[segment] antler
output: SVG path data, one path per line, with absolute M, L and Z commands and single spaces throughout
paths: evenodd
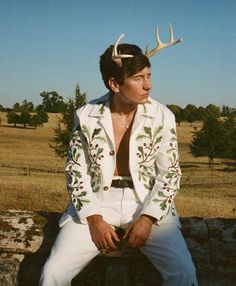
M 122 67 L 122 60 L 120 59 L 125 58 L 129 58 L 133 57 L 133 55 L 125 54 L 118 54 L 117 48 L 120 41 L 124 36 L 124 34 L 121 34 L 117 41 L 116 42 L 113 49 L 112 56 L 112 60 L 116 62 L 116 64 L 120 67 Z
M 169 47 L 182 42 L 183 41 L 182 39 L 174 40 L 173 31 L 172 25 L 170 23 L 169 26 L 170 39 L 168 43 L 162 43 L 159 36 L 159 27 L 157 27 L 156 32 L 157 47 L 149 51 L 148 50 L 148 45 L 147 45 L 145 53 L 146 57 L 149 58 L 151 57 L 162 49 L 168 47 Z

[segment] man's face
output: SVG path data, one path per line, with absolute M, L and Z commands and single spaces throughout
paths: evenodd
M 124 79 L 124 84 L 120 85 L 119 86 L 118 96 L 119 96 L 121 100 L 128 104 L 143 104 L 147 102 L 150 94 L 151 86 L 152 88 L 151 81 L 151 74 L 150 69 L 151 68 L 147 67 L 141 71 L 133 75 L 128 77 L 126 76 Z

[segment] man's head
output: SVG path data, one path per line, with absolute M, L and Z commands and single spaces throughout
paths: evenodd
M 121 59 L 122 63 L 121 68 L 112 58 L 112 54 L 114 47 L 113 45 L 108 48 L 100 57 L 100 69 L 105 86 L 112 92 L 109 83 L 109 79 L 112 78 L 120 85 L 123 85 L 125 77 L 130 77 L 146 68 L 150 68 L 150 63 L 148 58 L 143 54 L 141 49 L 138 46 L 129 44 L 119 44 L 118 47 L 118 54 L 125 54 L 132 55 L 132 57 Z

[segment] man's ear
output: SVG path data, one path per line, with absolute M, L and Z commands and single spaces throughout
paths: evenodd
M 120 89 L 119 87 L 120 87 L 116 80 L 115 80 L 112 76 L 108 81 L 109 86 L 114 93 L 118 93 Z

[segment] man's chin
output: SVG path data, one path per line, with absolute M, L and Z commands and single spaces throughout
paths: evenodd
M 149 101 L 149 97 L 144 97 L 146 98 L 141 99 L 139 103 L 140 104 L 144 104 L 148 102 Z

